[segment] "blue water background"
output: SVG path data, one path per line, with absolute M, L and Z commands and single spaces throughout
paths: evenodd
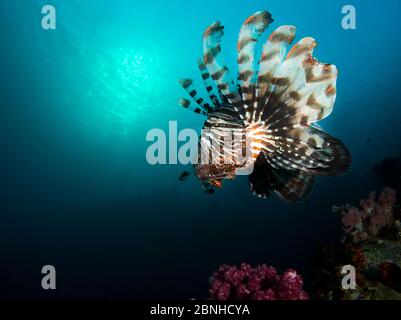
M 1 163 L 0 170 L 0 297 L 113 298 L 176 298 L 207 297 L 209 275 L 221 264 L 270 263 L 281 269 L 291 267 L 301 270 L 307 281 L 310 277 L 310 260 L 319 241 L 336 241 L 341 235 L 338 218 L 331 211 L 332 204 L 355 203 L 369 191 L 380 187 L 379 181 L 371 171 L 373 165 L 387 156 L 400 156 L 400 120 L 401 42 L 399 37 L 401 4 L 398 0 L 374 1 L 292 1 L 238 1 L 206 0 L 202 1 L 54 0 L 6 0 L 0 2 L 0 63 L 1 67 L 0 110 Z M 202 55 L 201 36 L 205 27 L 219 19 L 226 27 L 222 46 L 226 61 L 235 71 L 236 41 L 240 26 L 247 16 L 259 10 L 270 10 L 275 20 L 269 31 L 282 24 L 297 25 L 297 39 L 312 35 L 319 43 L 314 55 L 322 61 L 336 64 L 339 70 L 337 99 L 333 114 L 321 123 L 323 128 L 346 143 L 353 155 L 352 170 L 343 177 L 319 179 L 311 196 L 302 204 L 288 205 L 275 198 L 263 200 L 251 196 L 245 176 L 226 184 L 224 189 L 212 196 L 204 194 L 195 178 L 181 184 L 176 177 L 188 167 L 178 165 L 152 166 L 146 162 L 146 133 L 153 128 L 168 129 L 168 121 L 178 121 L 179 129 L 189 128 L 200 129 L 203 119 L 178 106 L 177 101 L 184 93 L 177 83 L 178 78 L 191 77 L 201 84 L 195 61 Z M 40 268 L 46 264 L 55 265 L 58 277 L 58 290 L 50 293 L 42 290 Z M 41 7 L 50 3 L 57 8 L 57 30 L 45 31 L 41 28 Z M 351 3 L 357 8 L 357 30 L 342 30 L 341 7 Z

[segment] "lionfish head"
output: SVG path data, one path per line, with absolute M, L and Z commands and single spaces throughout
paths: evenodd
M 235 178 L 235 171 L 236 169 L 234 165 L 230 164 L 200 164 L 195 166 L 195 173 L 198 178 L 203 181 L 213 182 L 218 180 L 227 179 L 231 180 Z

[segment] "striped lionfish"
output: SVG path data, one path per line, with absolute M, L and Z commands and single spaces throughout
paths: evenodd
M 351 163 L 350 153 L 342 142 L 330 136 L 317 126 L 316 122 L 326 117 L 332 112 L 336 96 L 337 69 L 334 65 L 319 62 L 312 54 L 317 42 L 311 37 L 302 38 L 287 52 L 287 48 L 294 40 L 296 27 L 288 25 L 281 26 L 271 33 L 263 47 L 259 63 L 255 63 L 258 40 L 273 21 L 271 14 L 266 11 L 260 11 L 249 17 L 242 25 L 237 45 L 238 55 L 238 76 L 236 84 L 221 57 L 221 42 L 224 28 L 219 22 L 215 22 L 206 29 L 203 36 L 203 60 L 197 61 L 209 99 L 199 96 L 191 79 L 184 79 L 179 82 L 192 99 L 180 99 L 182 106 L 206 117 L 203 128 L 207 133 L 201 135 L 198 154 L 205 154 L 220 160 L 209 163 L 197 162 L 194 166 L 195 175 L 211 190 L 222 186 L 222 179 L 232 179 L 241 172 L 248 171 L 250 189 L 256 196 L 267 198 L 272 190 L 283 200 L 289 202 L 299 201 L 307 196 L 312 188 L 315 176 L 335 176 L 346 172 Z M 237 155 L 244 155 L 244 148 L 247 149 L 245 161 L 237 161 Z M 234 140 L 230 145 L 221 142 L 229 136 Z

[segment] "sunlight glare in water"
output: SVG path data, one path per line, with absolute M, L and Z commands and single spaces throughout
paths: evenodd
M 94 112 L 94 116 L 93 123 L 105 134 L 128 134 L 135 130 L 136 122 L 141 121 L 146 117 L 146 110 L 153 110 L 158 106 L 163 86 L 162 82 L 164 78 L 160 73 L 162 69 L 162 55 L 152 47 L 140 46 L 141 47 L 127 49 L 123 48 L 119 48 L 97 55 L 95 60 L 91 62 L 91 82 L 90 89 L 87 94 L 88 98 L 86 102 Z

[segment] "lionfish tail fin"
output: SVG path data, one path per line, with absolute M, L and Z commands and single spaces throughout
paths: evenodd
M 275 192 L 279 198 L 286 202 L 293 203 L 299 202 L 306 199 L 313 190 L 314 180 L 314 176 L 300 171 L 287 171 L 289 170 L 277 171 L 273 170 L 273 172 L 277 177 L 281 181 L 279 185 L 275 187 Z

